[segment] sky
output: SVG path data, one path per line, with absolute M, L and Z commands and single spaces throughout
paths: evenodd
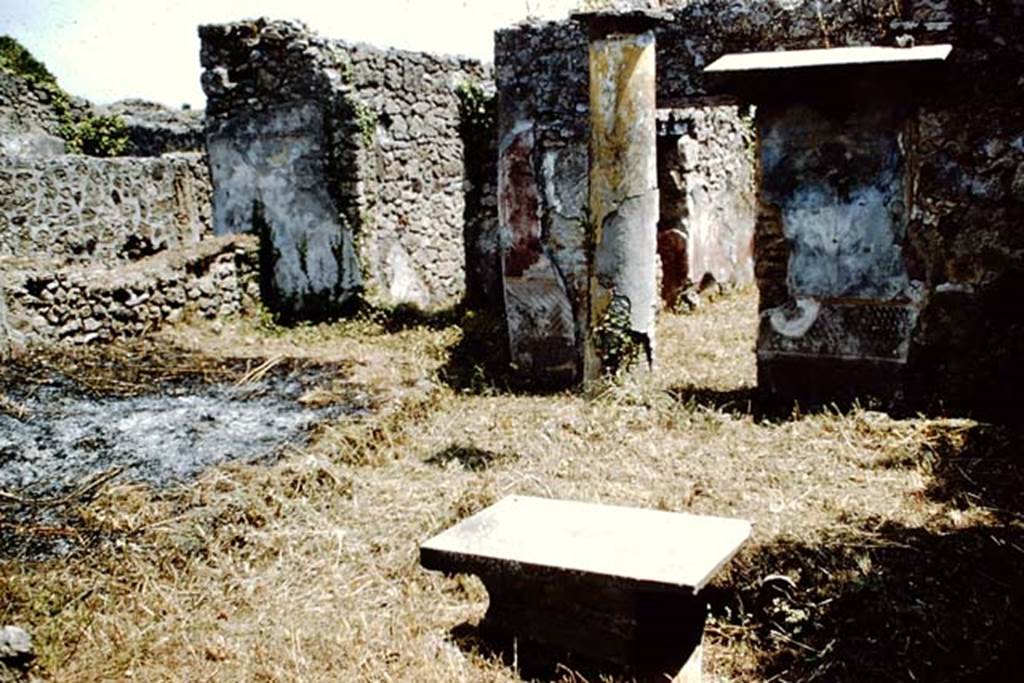
M 466 55 L 491 62 L 494 30 L 528 17 L 564 18 L 577 0 L 0 0 L 0 35 L 12 35 L 46 65 L 67 92 L 103 104 L 130 97 L 146 99 L 176 107 L 186 103 L 198 109 L 205 105 L 200 80 L 198 25 L 262 16 L 278 19 L 300 19 L 322 36 L 415 50 Z

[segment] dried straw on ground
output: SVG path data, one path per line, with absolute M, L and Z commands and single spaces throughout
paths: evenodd
M 271 467 L 226 466 L 174 491 L 155 491 L 116 480 L 88 493 L 70 511 L 68 528 L 83 545 L 77 554 L 42 562 L 20 562 L 16 545 L 0 561 L 0 623 L 17 623 L 32 631 L 40 655 L 35 674 L 54 681 L 518 681 L 517 668 L 458 636 L 460 624 L 476 622 L 486 609 L 486 594 L 476 579 L 428 574 L 417 566 L 417 543 L 506 494 L 517 493 L 744 517 L 756 523 L 753 541 L 711 588 L 713 611 L 705 657 L 709 681 L 1000 680 L 1016 660 L 1024 629 L 1019 617 L 1024 568 L 1017 430 L 959 419 L 897 419 L 867 409 L 766 411 L 753 391 L 756 294 L 748 291 L 687 315 L 664 315 L 659 331 L 659 367 L 650 384 L 610 384 L 595 396 L 514 394 L 481 382 L 453 381 L 453 367 L 464 377 L 485 377 L 464 366 L 461 326 L 452 322 L 397 325 L 382 319 L 282 330 L 254 320 L 179 328 L 152 342 L 59 361 L 102 391 L 132 391 L 164 372 L 190 372 L 206 380 L 239 381 L 270 362 L 328 364 L 335 376 L 311 402 L 359 390 L 370 397 L 373 413 L 322 425 L 308 446 L 294 449 Z M 11 516 L 21 502 L 0 500 L 0 514 Z M 32 528 L 4 537 L 24 540 Z M 113 372 L 125 386 L 105 382 Z M 584 680 L 566 669 L 564 680 Z

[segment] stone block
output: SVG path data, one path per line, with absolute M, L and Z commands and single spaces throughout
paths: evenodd
M 422 544 L 420 561 L 427 569 L 479 575 L 489 591 L 490 605 L 481 630 L 495 638 L 510 637 L 518 639 L 520 656 L 529 656 L 532 648 L 546 656 L 566 657 L 613 666 L 652 680 L 699 681 L 701 637 L 707 609 L 701 591 L 720 568 L 733 557 L 750 535 L 750 523 L 741 520 L 512 495 Z

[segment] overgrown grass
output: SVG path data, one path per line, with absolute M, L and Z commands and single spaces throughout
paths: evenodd
M 610 384 L 590 398 L 568 393 L 539 396 L 446 381 L 463 333 L 455 323 L 391 326 L 381 319 L 287 329 L 248 320 L 180 328 L 153 342 L 211 358 L 259 361 L 275 357 L 335 365 L 341 382 L 373 396 L 374 413 L 321 426 L 310 447 L 292 452 L 272 467 L 230 466 L 211 471 L 191 486 L 156 492 L 127 482 L 108 485 L 79 503 L 83 548 L 69 557 L 36 563 L 18 561 L 14 547 L 0 566 L 0 623 L 18 623 L 33 632 L 40 653 L 36 674 L 51 680 L 242 681 L 518 681 L 516 668 L 475 649 L 457 627 L 479 620 L 486 608 L 486 593 L 472 577 L 443 578 L 417 567 L 419 542 L 511 492 L 749 518 L 756 524 L 753 540 L 715 582 L 704 662 L 710 681 L 1010 681 L 1024 631 L 1020 618 L 1024 573 L 1018 430 L 953 419 L 897 419 L 861 408 L 759 411 L 754 390 L 755 295 L 748 291 L 686 316 L 664 316 L 659 329 L 659 369 L 647 384 Z M 147 364 L 146 354 L 120 352 L 118 363 Z M 80 374 L 104 364 L 77 360 Z

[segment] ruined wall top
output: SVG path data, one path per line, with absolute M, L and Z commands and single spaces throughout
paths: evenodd
M 313 282 L 303 272 L 326 273 L 308 263 L 330 263 L 345 255 L 336 271 L 346 273 L 343 288 L 335 287 L 333 273 L 316 279 L 316 292 L 330 291 L 334 307 L 356 296 L 390 304 L 409 303 L 429 309 L 453 304 L 465 293 L 465 225 L 483 223 L 493 208 L 480 201 L 467 211 L 467 167 L 473 154 L 486 156 L 486 149 L 464 154 L 465 106 L 485 107 L 490 86 L 490 68 L 475 60 L 349 43 L 317 36 L 299 22 L 259 19 L 201 27 L 203 84 L 208 97 L 207 135 L 215 188 L 215 222 L 218 232 L 258 231 L 252 206 L 259 205 L 280 253 L 274 282 Z M 285 145 L 293 162 L 296 141 L 302 139 L 306 151 L 298 170 L 267 162 L 270 146 Z M 312 300 L 312 294 L 281 294 L 281 309 Z M 344 234 L 344 246 L 324 251 L 321 243 Z M 307 210 L 311 204 L 319 207 L 315 225 L 303 223 Z M 336 224 L 321 234 L 325 221 Z
M 42 131 L 55 136 L 61 123 L 58 113 L 54 107 L 51 94 L 28 80 L 8 71 L 0 70 L 0 136 L 21 133 L 33 130 Z
M 388 49 L 319 36 L 301 21 L 258 18 L 223 24 L 204 25 L 199 27 L 201 42 L 202 85 L 208 97 L 207 114 L 215 116 L 239 107 L 257 109 L 272 106 L 276 102 L 310 99 L 324 101 L 330 94 L 352 84 L 359 86 L 377 86 L 384 74 L 355 71 L 352 67 L 353 57 L 360 55 L 393 55 L 403 61 L 421 62 L 445 70 L 460 69 L 485 74 L 486 70 L 479 61 L 461 57 L 435 55 L 396 49 Z
M 499 97 L 502 102 L 501 116 L 511 119 L 527 116 L 549 135 L 566 139 L 585 139 L 589 119 L 587 38 L 585 29 L 576 22 L 549 22 L 529 21 L 495 32 L 495 77 L 499 87 Z
M 211 117 L 242 106 L 259 109 L 274 101 L 291 101 L 308 98 L 320 99 L 340 84 L 340 74 L 334 70 L 340 62 L 339 56 L 331 49 L 329 41 L 314 34 L 300 21 L 270 21 L 262 18 L 231 23 L 200 26 L 202 78 L 202 86 L 208 98 L 207 112 Z
M 838 0 L 759 0 L 751 3 L 732 0 L 663 0 L 659 5 L 672 16 L 658 27 L 658 102 L 660 107 L 684 106 L 718 92 L 702 71 L 709 64 L 726 53 L 874 45 L 897 46 L 951 43 L 955 46 L 943 86 L 931 95 L 948 100 L 1024 100 L 1024 79 L 1018 66 L 1024 59 L 1024 43 L 1018 39 L 1024 31 L 1024 0 L 993 0 L 985 3 L 942 0 L 865 0 L 855 3 Z M 586 30 L 580 23 L 566 20 L 555 22 L 528 21 L 496 32 L 496 61 L 498 82 L 522 89 L 511 69 L 538 57 L 554 68 L 540 69 L 530 86 L 538 98 L 532 103 L 541 113 L 583 105 L 572 81 L 560 102 L 543 83 L 579 73 L 579 65 L 571 64 L 586 48 Z M 529 82 L 529 70 L 521 68 L 522 80 Z

